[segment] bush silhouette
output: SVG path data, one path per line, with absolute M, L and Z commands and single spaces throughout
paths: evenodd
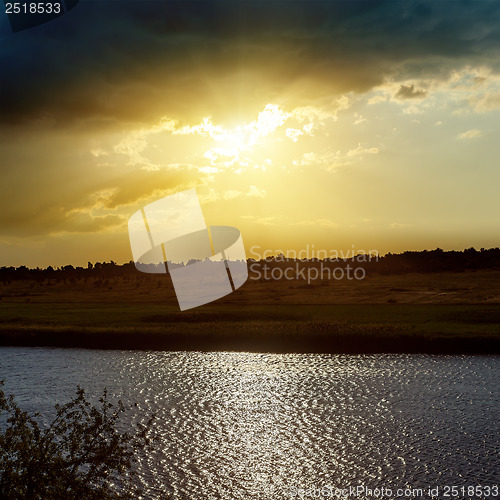
M 42 428 L 36 420 L 37 414 L 32 416 L 20 409 L 12 396 L 6 396 L 2 389 L 3 381 L 0 381 L 0 498 L 7 500 L 13 499 L 46 500 L 128 499 L 140 497 L 141 492 L 133 484 L 134 476 L 135 452 L 150 442 L 149 437 L 153 416 L 143 425 L 139 425 L 134 433 L 120 432 L 117 428 L 118 417 L 126 410 L 121 402 L 115 405 L 109 402 L 106 389 L 100 398 L 98 406 L 94 406 L 86 400 L 84 390 L 78 386 L 75 398 L 63 406 L 56 405 L 56 416 L 48 427 Z

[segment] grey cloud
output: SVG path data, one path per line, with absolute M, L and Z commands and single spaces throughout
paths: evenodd
M 427 94 L 427 92 L 421 89 L 415 90 L 414 85 L 404 86 L 406 85 L 401 85 L 400 88 L 396 94 L 395 97 L 405 99 L 420 98 L 424 98 Z
M 257 0 L 247 1 L 128 1 L 83 1 L 68 14 L 45 25 L 1 38 L 0 123 L 7 126 L 45 117 L 63 125 L 84 120 L 148 121 L 162 114 L 187 114 L 196 108 L 205 113 L 231 103 L 235 108 L 241 103 L 278 96 L 295 81 L 299 81 L 304 93 L 316 96 L 352 91 L 363 92 L 382 82 L 389 74 L 411 78 L 438 71 L 445 71 L 472 61 L 499 69 L 500 25 L 500 2 L 485 0 L 476 2 L 464 1 L 305 1 Z M 226 84 L 226 93 L 217 93 L 217 85 Z

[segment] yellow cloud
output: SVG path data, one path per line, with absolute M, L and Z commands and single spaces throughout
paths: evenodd
M 259 188 L 253 185 L 251 185 L 249 190 L 247 194 L 247 196 L 252 197 L 265 197 L 267 193 L 265 189 Z
M 291 225 L 306 226 L 320 226 L 325 227 L 334 228 L 338 227 L 338 224 L 328 219 L 322 218 L 318 219 L 314 219 L 314 220 L 309 219 L 295 222 Z
M 458 139 L 462 140 L 467 139 L 472 139 L 480 136 L 482 133 L 480 130 L 476 129 L 472 129 L 458 135 Z

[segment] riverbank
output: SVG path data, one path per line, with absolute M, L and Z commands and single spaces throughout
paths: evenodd
M 321 282 L 308 285 L 300 282 L 248 282 L 238 291 L 219 301 L 188 311 L 180 312 L 171 286 L 164 277 L 148 276 L 137 282 L 110 282 L 105 289 L 90 282 L 42 284 L 32 283 L 16 283 L 0 288 L 0 345 L 78 347 L 97 349 L 132 349 L 216 351 L 347 353 L 395 353 L 500 354 L 500 273 L 492 271 L 480 273 L 446 273 L 375 277 L 359 282 Z
M 30 317 L 13 316 L 0 322 L 0 345 L 71 347 L 102 349 L 117 349 L 217 351 L 344 353 L 445 353 L 449 354 L 500 353 L 500 339 L 499 326 L 500 306 L 403 305 L 297 306 L 267 306 L 240 308 L 236 311 L 215 307 L 181 315 L 160 306 L 114 305 L 80 304 L 78 308 L 61 305 L 49 308 L 34 304 L 29 307 Z

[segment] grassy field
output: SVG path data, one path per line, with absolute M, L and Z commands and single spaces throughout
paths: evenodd
M 104 285 L 91 282 L 49 283 L 18 282 L 0 288 L 0 345 L 35 345 L 127 349 L 205 350 L 235 350 L 281 352 L 422 352 L 445 353 L 500 353 L 500 272 L 472 273 L 375 276 L 362 281 L 322 282 L 311 284 L 295 281 L 247 282 L 240 290 L 214 303 L 184 312 L 179 311 L 172 286 L 166 277 L 141 275 L 137 281 L 111 280 Z

